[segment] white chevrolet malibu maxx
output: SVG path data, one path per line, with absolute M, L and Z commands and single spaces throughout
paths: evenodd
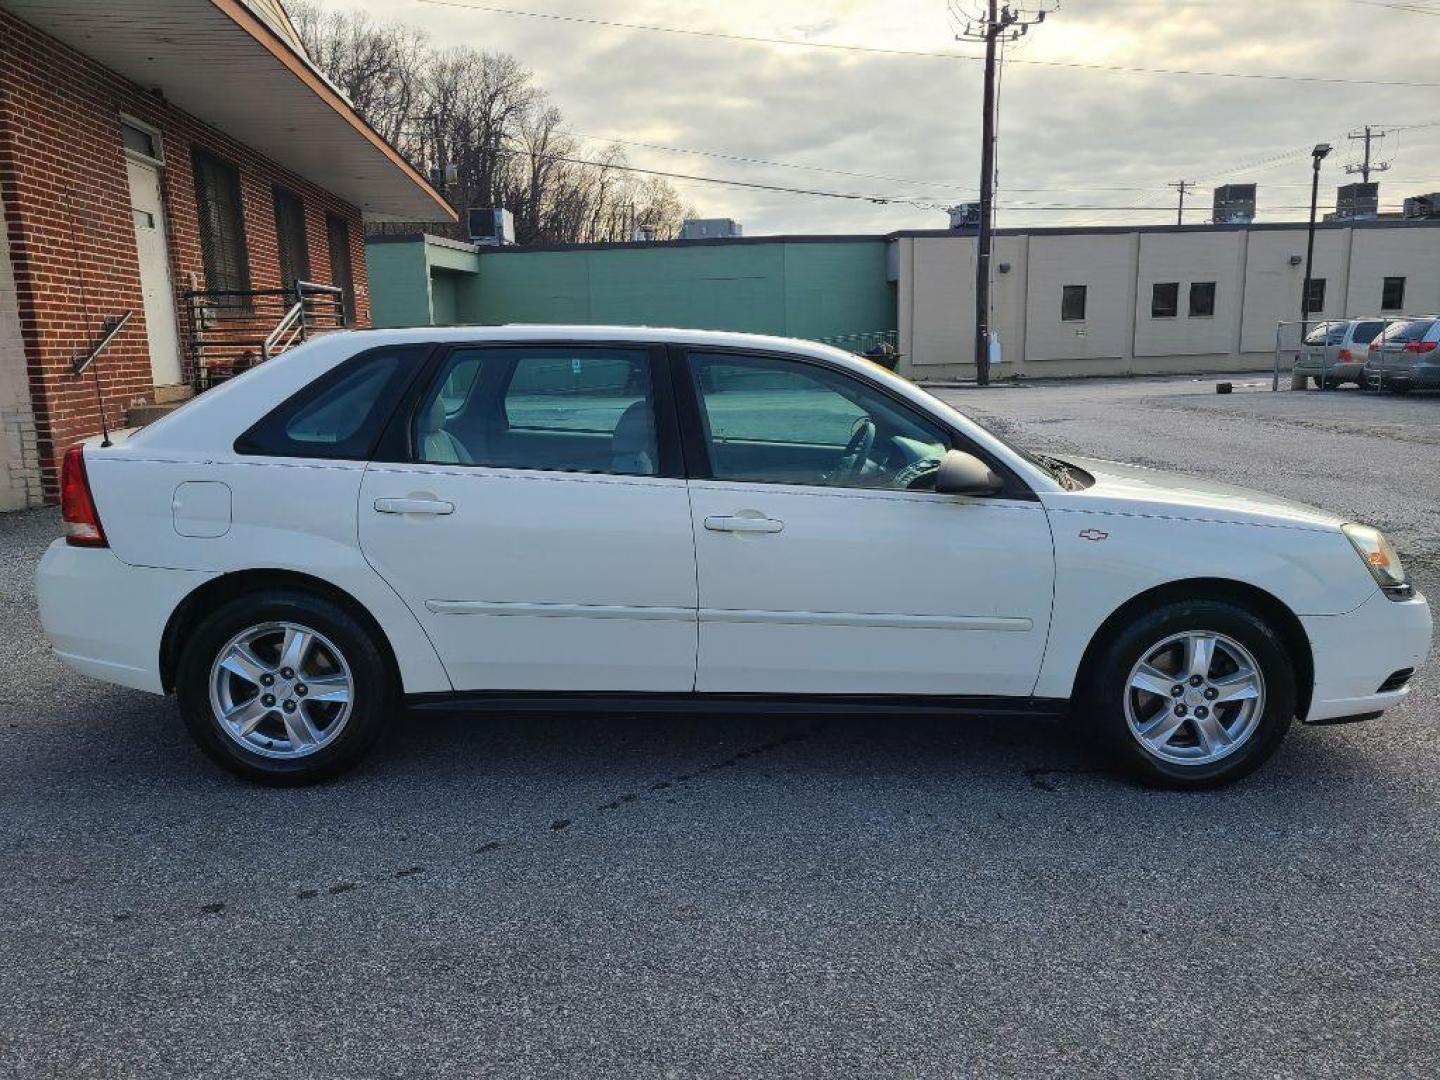
M 255 780 L 287 784 L 330 776 L 356 763 L 402 707 L 658 705 L 1067 714 L 1141 780 L 1180 788 L 1213 785 L 1247 774 L 1274 753 L 1294 716 L 1313 724 L 1373 716 L 1400 700 L 1430 644 L 1431 614 L 1378 530 L 1248 491 L 1116 464 L 1036 455 L 1017 449 L 915 386 L 852 355 L 813 343 L 736 334 L 618 328 L 516 327 L 369 331 L 326 336 L 228 382 L 127 438 L 70 450 L 63 465 L 64 530 L 38 568 L 42 621 L 60 659 L 83 674 L 158 694 L 175 691 L 188 730 L 218 764 Z

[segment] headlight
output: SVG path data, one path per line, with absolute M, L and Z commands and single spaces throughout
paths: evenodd
M 1354 523 L 1348 523 L 1342 526 L 1342 530 L 1364 562 L 1379 585 L 1387 591 L 1409 592 L 1405 571 L 1397 552 L 1379 530 L 1372 527 Z

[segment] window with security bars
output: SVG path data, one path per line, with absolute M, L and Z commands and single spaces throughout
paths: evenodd
M 274 202 L 280 270 L 283 285 L 289 289 L 298 281 L 310 280 L 310 270 L 306 233 L 304 204 L 300 196 L 277 186 L 274 190 Z
M 343 319 L 346 326 L 355 325 L 356 317 L 355 294 L 348 223 L 344 218 L 334 214 L 326 214 L 327 236 L 331 267 L 331 282 L 342 290 Z
M 250 286 L 248 255 L 245 241 L 239 173 L 236 167 L 197 148 L 192 151 L 202 256 L 207 290 L 229 292 L 249 290 Z M 217 298 L 217 307 L 248 309 L 250 300 L 244 297 Z

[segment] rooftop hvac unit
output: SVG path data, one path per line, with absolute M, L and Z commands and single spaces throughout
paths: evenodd
M 981 221 L 981 204 L 977 202 L 966 202 L 948 208 L 950 230 L 978 229 Z
M 1379 206 L 1378 183 L 1353 183 L 1341 186 L 1337 189 L 1336 219 L 1344 220 L 1365 219 L 1373 219 L 1378 216 Z
M 1403 203 L 1403 217 L 1407 219 L 1429 219 L 1440 218 L 1440 192 L 1406 198 Z
M 1215 224 L 1248 224 L 1254 221 L 1256 209 L 1256 198 L 1257 186 L 1253 184 L 1231 184 L 1215 188 L 1213 195 L 1213 220 Z
M 742 226 L 733 219 L 727 218 L 695 219 L 691 218 L 683 221 L 680 233 L 680 239 L 736 238 L 742 235 Z
M 500 208 L 469 208 L 466 213 L 467 235 L 472 243 L 484 246 L 511 246 L 515 244 L 513 216 L 510 211 Z

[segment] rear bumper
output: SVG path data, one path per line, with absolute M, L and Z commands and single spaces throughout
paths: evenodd
M 159 666 L 161 639 L 170 616 L 182 599 L 214 573 L 138 567 L 122 563 L 110 549 L 73 547 L 58 539 L 47 550 L 37 569 L 37 595 L 42 625 L 58 659 L 72 670 L 96 679 L 144 691 L 164 693 Z
M 1380 712 L 1400 702 L 1409 692 L 1408 686 L 1380 693 L 1379 688 L 1393 673 L 1405 668 L 1419 668 L 1430 650 L 1432 618 L 1428 603 L 1420 592 L 1405 601 L 1393 601 L 1377 590 L 1363 605 L 1344 615 L 1300 617 L 1311 644 L 1315 672 L 1312 702 L 1304 720 L 1311 723 Z

